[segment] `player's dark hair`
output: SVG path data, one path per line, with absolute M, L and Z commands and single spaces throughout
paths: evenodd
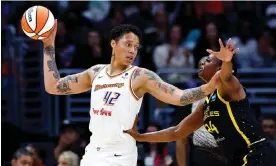
M 32 153 L 26 149 L 25 148 L 21 148 L 17 150 L 13 155 L 13 159 L 17 160 L 18 159 L 22 156 L 24 155 L 25 156 L 31 156 L 34 154 Z
M 124 34 L 132 32 L 133 33 L 138 36 L 140 42 L 141 40 L 142 34 L 139 28 L 135 26 L 128 24 L 120 24 L 122 25 L 115 26 L 115 27 L 111 29 L 110 34 L 110 41 L 113 40 L 115 40 L 117 42 Z

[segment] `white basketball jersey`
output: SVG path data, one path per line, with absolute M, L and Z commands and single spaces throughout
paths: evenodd
M 90 120 L 89 129 L 92 133 L 90 140 L 90 144 L 94 146 L 103 147 L 109 147 L 114 145 L 127 144 L 136 145 L 134 139 L 129 135 L 122 132 L 125 130 L 132 129 L 136 116 L 139 112 L 142 102 L 142 98 L 139 99 L 134 93 L 132 89 L 131 79 L 132 75 L 137 67 L 135 66 L 131 66 L 127 69 L 121 73 L 113 76 L 111 76 L 106 72 L 110 65 L 106 65 L 99 73 L 94 79 L 92 83 L 91 96 Z

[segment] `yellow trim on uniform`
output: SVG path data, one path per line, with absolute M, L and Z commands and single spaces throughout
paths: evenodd
M 247 163 L 247 158 L 248 154 L 252 152 L 252 150 L 250 150 L 250 152 L 246 155 L 245 155 L 243 159 L 244 163 L 242 166 L 245 166 Z
M 210 98 L 206 97 L 206 102 L 209 103 L 209 99 Z
M 247 163 L 247 155 L 245 155 L 243 159 L 244 163 L 242 166 L 245 166 Z
M 207 95 L 206 97 L 206 102 L 209 103 L 211 97 L 213 96 L 214 92 L 209 96 L 209 99 Z
M 249 146 L 251 143 L 249 139 L 240 129 L 236 121 L 232 111 L 231 108 L 230 104 L 229 102 L 224 100 L 220 95 L 218 91 L 217 92 L 218 98 L 226 105 L 228 112 L 228 113 L 233 124 L 238 133 L 241 135 L 247 144 Z

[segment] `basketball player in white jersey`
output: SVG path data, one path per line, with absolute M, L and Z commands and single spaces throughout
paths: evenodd
M 135 166 L 137 161 L 137 154 L 136 141 L 129 135 L 122 131 L 131 129 L 133 125 L 140 108 L 144 94 L 149 93 L 158 99 L 162 101 L 170 104 L 183 106 L 194 102 L 203 98 L 215 90 L 218 75 L 213 77 L 212 82 L 193 89 L 181 90 L 161 80 L 159 76 L 153 72 L 146 69 L 131 65 L 137 54 L 140 42 L 141 33 L 137 27 L 130 25 L 120 25 L 113 28 L 110 33 L 110 44 L 112 48 L 112 52 L 111 63 L 106 65 L 97 65 L 93 66 L 89 69 L 79 73 L 61 78 L 56 65 L 55 58 L 55 38 L 57 22 L 55 22 L 55 28 L 50 37 L 43 41 L 44 47 L 44 78 L 45 88 L 48 93 L 56 95 L 63 95 L 76 94 L 91 90 L 91 103 L 90 114 L 91 118 L 89 128 L 92 134 L 89 145 L 87 145 L 85 154 L 82 159 L 81 166 Z

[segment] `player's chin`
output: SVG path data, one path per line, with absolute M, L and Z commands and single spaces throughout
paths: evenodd
M 203 74 L 203 69 L 199 68 L 197 72 L 197 73 L 200 78 Z
M 134 62 L 131 60 L 125 60 L 124 63 L 124 65 L 130 65 Z
M 203 80 L 205 80 L 205 76 L 203 71 L 205 70 L 198 70 L 198 74 L 197 72 L 199 78 Z

